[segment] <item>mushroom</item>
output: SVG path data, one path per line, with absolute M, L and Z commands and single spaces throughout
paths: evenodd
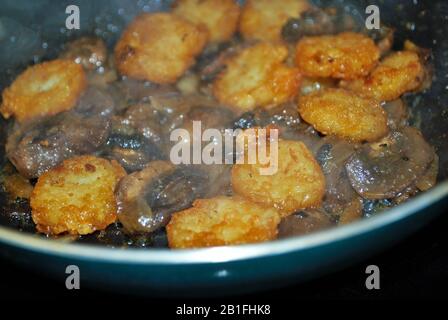
M 107 143 L 108 148 L 105 155 L 109 158 L 117 160 L 127 172 L 134 172 L 142 169 L 151 161 L 158 160 L 162 160 L 164 156 L 158 145 L 148 139 L 137 133 L 131 132 L 126 132 L 114 131 L 109 137 Z
M 358 194 L 367 199 L 382 199 L 393 198 L 399 195 L 405 188 L 409 186 L 424 174 L 434 159 L 435 155 L 433 148 L 425 141 L 420 131 L 412 127 L 405 127 L 399 131 L 395 131 L 385 138 L 378 142 L 365 145 L 350 157 L 346 165 L 346 170 L 352 186 Z
M 77 63 L 82 65 L 86 70 L 91 70 L 96 69 L 102 66 L 106 63 L 108 53 L 106 45 L 102 39 L 95 37 L 82 37 L 66 44 L 65 49 L 61 54 L 61 58 L 69 59 L 73 60 Z
M 142 103 L 130 106 L 122 116 L 117 116 L 113 118 L 111 132 L 108 138 L 107 147 L 103 152 L 104 156 L 117 160 L 128 172 L 132 172 L 142 170 L 150 161 L 157 160 L 163 160 L 165 157 L 165 152 L 161 148 L 166 142 L 166 137 L 161 121 L 162 115 L 149 104 Z
M 279 237 L 284 238 L 312 233 L 313 232 L 331 227 L 334 223 L 330 219 L 323 211 L 317 210 L 308 210 L 306 211 L 302 211 L 286 217 L 282 219 L 282 220 L 278 227 Z
M 164 227 L 169 221 L 171 213 L 179 211 L 188 208 L 196 198 L 203 197 L 208 190 L 207 177 L 204 173 L 193 168 L 181 167 L 176 167 L 169 162 L 159 161 L 155 161 L 148 164 L 146 168 L 141 171 L 133 173 L 124 178 L 118 185 L 115 193 L 118 206 L 118 219 L 123 225 L 126 232 L 131 234 L 146 233 L 150 233 Z
M 35 178 L 70 157 L 98 151 L 105 143 L 109 134 L 111 118 L 114 110 L 114 100 L 104 91 L 93 88 L 89 88 L 82 97 L 74 109 L 57 115 L 22 125 L 16 125 L 8 137 L 6 152 L 9 159 L 23 176 L 27 178 Z
M 395 100 L 384 103 L 383 108 L 386 111 L 388 119 L 388 125 L 391 130 L 398 130 L 403 127 L 407 125 L 408 117 L 408 111 L 405 103 L 400 99 Z
M 333 137 L 326 137 L 321 140 L 321 145 L 316 154 L 316 158 L 321 166 L 326 179 L 326 190 L 323 205 L 324 210 L 337 221 L 350 208 L 356 209 L 355 203 L 358 196 L 354 189 L 352 188 L 345 169 L 345 164 L 350 157 L 355 152 L 357 145 L 348 142 L 344 140 Z M 361 214 L 361 208 L 359 205 L 359 214 Z
M 321 8 L 313 7 L 306 11 L 298 18 L 293 18 L 289 19 L 282 29 L 282 36 L 285 41 L 292 43 L 296 42 L 305 36 L 318 36 L 326 34 L 336 34 L 345 31 L 353 31 L 361 28 L 361 20 L 356 18 L 352 15 L 339 8 L 333 7 Z

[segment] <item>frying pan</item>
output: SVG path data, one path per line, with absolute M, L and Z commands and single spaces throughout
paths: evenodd
M 234 294 L 282 286 L 321 276 L 325 273 L 332 272 L 363 259 L 395 243 L 423 226 L 445 209 L 448 192 L 447 170 L 448 150 L 447 134 L 448 130 L 448 43 L 445 38 L 448 32 L 448 4 L 445 0 L 431 1 L 392 0 L 388 1 L 336 1 L 314 1 L 319 5 L 331 4 L 342 7 L 363 19 L 366 5 L 375 4 L 380 8 L 382 22 L 397 29 L 396 45 L 399 49 L 405 39 L 410 39 L 419 45 L 432 50 L 435 78 L 432 87 L 424 93 L 406 96 L 414 124 L 423 124 L 421 128 L 427 140 L 436 148 L 440 158 L 439 182 L 436 187 L 387 212 L 352 224 L 305 236 L 260 244 L 192 250 L 172 251 L 164 249 L 113 249 L 91 245 L 73 244 L 26 234 L 4 226 L 0 226 L 0 255 L 39 271 L 62 278 L 68 265 L 75 265 L 80 268 L 81 283 L 128 292 L 156 295 L 169 295 Z M 49 0 L 31 1 L 5 0 L 0 5 L 0 83 L 2 88 L 9 83 L 17 71 L 33 61 L 54 57 L 61 43 L 86 34 L 101 35 L 111 47 L 124 26 L 139 12 L 167 9 L 170 2 L 158 0 L 68 1 L 53 1 Z M 68 4 L 78 5 L 81 13 L 81 30 L 68 30 L 64 28 L 66 16 L 65 9 Z M 0 139 L 4 141 L 6 123 L 1 121 Z

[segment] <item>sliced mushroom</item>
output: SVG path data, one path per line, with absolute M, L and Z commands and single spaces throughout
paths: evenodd
M 244 46 L 240 44 L 236 41 L 230 41 L 230 42 L 215 44 L 207 47 L 202 54 L 198 57 L 197 62 L 195 68 L 199 75 L 201 80 L 206 84 L 211 83 L 225 67 L 225 63 L 227 59 L 233 55 Z
M 247 112 L 241 115 L 241 116 L 234 120 L 233 127 L 235 129 L 247 129 L 257 127 L 263 127 L 272 126 L 278 129 L 280 134 L 284 139 L 293 140 L 301 140 L 301 137 L 308 141 L 308 135 L 317 137 L 317 134 L 312 127 L 302 121 L 300 117 L 295 103 L 286 103 L 279 106 L 267 110 L 264 108 L 258 108 L 253 111 Z
M 389 128 L 393 130 L 397 130 L 407 125 L 408 119 L 408 112 L 407 108 L 405 104 L 402 99 L 399 99 L 387 102 L 383 105 L 383 109 L 386 111 L 388 119 L 388 124 Z
M 228 128 L 233 118 L 233 112 L 228 109 L 221 107 L 216 106 L 198 105 L 194 105 L 188 112 L 185 119 L 186 125 L 185 127 L 189 127 L 193 121 L 200 121 L 201 123 L 202 130 L 209 129 L 209 128 L 218 129 L 218 130 Z
M 325 229 L 330 227 L 334 224 L 323 211 L 317 210 L 310 210 L 306 211 L 302 211 L 284 218 L 282 220 L 278 227 L 279 237 L 284 238 L 308 234 L 316 231 Z
M 313 36 L 331 33 L 335 33 L 335 28 L 334 17 L 323 10 L 318 8 L 313 8 L 303 13 L 301 17 L 297 18 L 293 18 L 289 19 L 282 29 L 282 36 L 285 41 L 290 42 L 295 42 L 299 40 L 305 36 Z
M 174 166 L 169 163 L 160 161 L 156 161 L 151 163 L 143 170 L 129 175 L 122 179 L 117 186 L 115 194 L 118 208 L 117 212 L 119 221 L 122 223 L 126 231 L 130 233 L 143 233 L 153 231 L 161 226 L 166 218 L 157 216 L 153 211 L 146 197 L 149 191 L 148 186 L 159 176 L 174 171 Z
M 333 7 L 321 8 L 313 7 L 305 12 L 298 18 L 293 18 L 289 19 L 282 29 L 282 36 L 285 41 L 290 42 L 296 42 L 305 36 L 317 36 L 327 34 L 334 34 L 346 31 L 355 31 L 361 27 L 360 21 L 356 20 L 354 16 L 339 8 Z
M 151 161 L 164 159 L 164 156 L 157 144 L 137 133 L 129 133 L 117 131 L 111 134 L 108 139 L 107 144 L 108 147 L 105 156 L 116 160 L 120 163 L 127 172 L 134 172 L 142 169 Z
M 9 136 L 6 147 L 6 152 L 9 159 L 23 176 L 27 178 L 35 178 L 72 156 L 97 152 L 105 143 L 109 134 L 111 118 L 114 108 L 114 102 L 108 94 L 98 89 L 89 88 L 73 110 L 31 123 L 15 127 Z
M 107 52 L 107 48 L 103 40 L 99 38 L 93 37 L 83 37 L 66 44 L 64 52 L 62 52 L 61 56 L 62 58 L 74 60 L 76 63 L 80 64 L 87 70 L 92 70 L 98 68 L 102 66 L 106 63 L 108 53 Z
M 122 80 L 114 84 L 114 87 L 119 95 L 121 96 L 126 103 L 125 108 L 130 105 L 144 102 L 148 102 L 150 98 L 165 97 L 170 97 L 179 95 L 179 93 L 173 86 L 169 85 L 160 85 L 149 82 L 140 81 L 127 78 L 123 78 Z
M 363 197 L 369 199 L 380 199 L 393 198 L 399 195 L 405 188 L 409 186 L 424 174 L 433 160 L 435 156 L 434 150 L 424 139 L 421 133 L 417 129 L 410 127 L 406 127 L 399 131 L 392 132 L 390 135 L 379 142 L 365 145 L 354 154 L 349 160 L 346 165 L 347 174 L 354 189 Z
M 208 191 L 207 176 L 193 168 L 175 167 L 171 163 L 160 161 L 154 161 L 141 171 L 133 173 L 122 179 L 116 190 L 116 198 L 118 206 L 118 219 L 123 224 L 125 231 L 131 234 L 142 233 L 150 233 L 166 225 L 169 221 L 171 213 L 182 210 L 189 207 L 196 198 L 200 198 Z
M 358 197 L 358 195 L 352 187 L 348 178 L 345 168 L 345 164 L 355 151 L 357 146 L 344 140 L 331 137 L 326 137 L 321 141 L 321 145 L 316 154 L 316 158 L 321 166 L 326 179 L 326 191 L 323 206 L 326 212 L 336 220 L 339 220 L 344 214 L 344 212 L 350 208 Z
M 338 222 L 338 224 L 343 225 L 351 223 L 358 220 L 362 218 L 363 214 L 363 202 L 361 198 L 359 196 L 355 196 L 349 204 L 345 207 L 340 216 Z
M 216 100 L 199 95 L 179 96 L 181 95 L 174 95 L 170 96 L 150 97 L 151 107 L 162 115 L 161 123 L 165 129 L 167 136 L 176 128 L 184 128 L 188 129 L 189 124 L 191 126 L 192 121 L 201 121 L 203 129 L 208 127 L 213 128 L 218 128 L 225 127 L 227 121 L 231 120 L 232 112 L 217 105 Z
M 420 191 L 424 191 L 428 190 L 433 187 L 436 183 L 439 169 L 439 158 L 436 154 L 434 158 L 434 159 L 427 170 L 423 175 L 421 178 L 416 181 L 416 186 Z

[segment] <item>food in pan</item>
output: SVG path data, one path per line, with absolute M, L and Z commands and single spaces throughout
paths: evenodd
M 2 98 L 1 113 L 6 118 L 13 116 L 19 122 L 24 122 L 32 120 L 36 118 L 55 115 L 61 112 L 69 110 L 74 106 L 86 87 L 86 76 L 82 67 L 73 61 L 69 60 L 53 60 L 30 67 L 18 77 L 15 80 L 10 86 L 3 91 Z
M 288 50 L 286 46 L 262 42 L 241 50 L 238 54 L 224 62 L 225 66 L 225 70 L 218 76 L 213 85 L 213 92 L 218 101 L 222 104 L 232 107 L 238 111 L 243 112 L 253 110 L 256 106 L 269 108 L 289 101 L 296 96 L 300 82 L 300 75 L 297 68 L 288 66 L 284 63 L 288 56 Z
M 409 121 L 410 115 L 404 96 L 420 92 L 431 85 L 430 52 L 408 41 L 394 46 L 393 32 L 387 28 L 375 34 L 355 24 L 353 19 L 334 8 L 319 8 L 304 0 L 246 1 L 243 6 L 232 0 L 176 0 L 170 12 L 144 13 L 136 17 L 123 31 L 112 47 L 98 37 L 84 36 L 65 44 L 56 58 L 28 66 L 4 87 L 0 111 L 5 119 L 3 129 L 6 141 L 1 147 L 5 154 L 0 179 L 0 223 L 51 237 L 118 247 L 168 247 L 174 249 L 249 244 L 302 235 L 354 222 L 400 204 L 436 185 L 439 157 L 420 131 L 421 123 Z M 228 129 L 243 133 L 254 129 L 260 140 L 262 129 L 277 131 L 278 139 L 274 145 L 273 135 L 265 136 L 265 145 L 276 146 L 268 155 L 276 156 L 276 170 L 270 175 L 260 174 L 265 165 L 258 148 L 254 163 L 238 162 L 240 148 L 216 151 L 216 142 L 228 137 Z M 194 151 L 199 144 L 214 160 L 177 164 L 172 161 L 173 150 Z M 195 142 L 192 137 L 199 124 L 206 137 Z

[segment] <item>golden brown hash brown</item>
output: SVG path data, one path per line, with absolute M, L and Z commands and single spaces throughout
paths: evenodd
M 82 235 L 92 233 L 97 230 L 103 230 L 110 224 L 116 221 L 116 203 L 114 195 L 114 189 L 119 180 L 126 174 L 123 168 L 115 161 L 110 161 L 92 156 L 81 156 L 64 161 L 61 165 L 45 173 L 39 178 L 31 197 L 32 217 L 37 226 L 39 232 L 56 235 L 63 233 L 78 234 Z
M 282 40 L 281 31 L 286 22 L 291 18 L 298 18 L 302 13 L 311 7 L 307 0 L 302 0 L 248 0 L 243 8 L 241 16 L 239 30 L 245 39 L 252 39 L 277 42 Z
M 197 25 L 201 25 L 207 29 L 209 34 L 209 41 L 213 43 L 228 41 L 234 34 L 237 28 L 240 14 L 240 6 L 233 0 L 177 0 L 174 4 L 172 12 L 178 15 Z
M 115 48 L 115 59 L 117 68 L 120 73 L 139 80 L 146 80 L 158 83 L 173 83 L 195 62 L 195 58 L 202 50 L 207 42 L 208 34 L 207 30 L 200 26 L 196 26 L 183 18 L 173 14 L 165 13 L 156 13 L 154 14 L 143 14 L 134 19 L 123 33 Z
M 57 59 L 52 61 L 41 63 L 27 68 L 23 73 L 19 75 L 11 85 L 3 91 L 3 101 L 0 111 L 5 118 L 14 116 L 18 122 L 24 122 L 35 118 L 54 115 L 61 112 L 68 110 L 75 106 L 78 99 L 83 92 L 86 86 L 86 76 L 82 66 L 72 61 L 68 60 Z
M 318 131 L 326 135 L 332 135 L 352 141 L 357 142 L 378 140 L 387 134 L 388 130 L 387 123 L 387 115 L 376 99 L 361 97 L 352 92 L 342 89 L 326 89 L 302 97 L 299 101 L 299 112 L 302 118 L 311 125 Z
M 194 248 L 254 243 L 272 240 L 277 237 L 277 227 L 280 222 L 280 214 L 273 208 L 267 208 L 238 197 L 218 197 L 216 198 L 195 200 L 193 207 L 174 214 L 170 222 L 167 227 L 168 240 L 170 248 Z
M 259 106 L 266 107 L 266 108 L 275 106 L 290 100 L 296 96 L 300 82 L 300 75 L 297 68 L 288 67 L 284 62 L 287 58 L 288 54 L 288 50 L 285 46 L 266 43 L 258 43 L 256 45 L 246 48 L 226 61 L 227 68 L 218 76 L 213 85 L 213 92 L 216 98 L 223 104 L 235 109 L 240 112 L 250 111 Z
M 278 144 L 278 171 L 272 175 L 260 175 L 260 169 L 268 167 L 260 164 L 235 164 L 232 170 L 232 186 L 235 193 L 251 201 L 265 205 L 274 207 L 281 211 L 282 215 L 286 216 L 298 210 L 307 208 L 320 206 L 325 190 L 325 179 L 322 170 L 312 154 L 302 142 L 298 141 L 294 141 L 280 140 Z
M 342 86 L 354 91 L 360 94 L 375 98 L 381 101 L 390 101 L 399 98 L 403 93 L 415 90 L 420 87 L 425 78 L 425 70 L 420 60 L 419 56 L 416 52 L 408 51 L 399 51 L 391 54 L 385 58 L 381 62 L 372 72 L 372 73 L 365 78 L 356 79 L 350 82 L 342 83 Z
M 329 35 L 310 37 L 306 37 L 299 41 L 296 50 L 296 63 L 302 73 L 307 76 L 312 77 L 329 77 L 341 79 L 352 79 L 367 75 L 377 63 L 380 56 L 379 50 L 372 39 L 362 34 L 350 32 L 347 32 L 336 35 Z

